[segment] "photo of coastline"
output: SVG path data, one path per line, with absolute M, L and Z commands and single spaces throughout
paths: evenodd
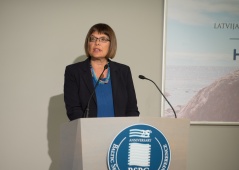
M 166 73 L 167 71 L 167 77 L 166 82 L 169 86 L 166 86 L 166 94 L 168 99 L 171 103 L 176 111 L 179 118 L 190 118 L 191 121 L 228 121 L 230 122 L 235 121 L 239 121 L 239 67 L 202 67 L 204 66 L 198 67 L 193 66 L 191 67 L 174 66 L 176 67 L 168 67 Z M 164 116 L 168 117 L 172 117 L 174 116 L 171 108 L 165 103 L 165 111 Z

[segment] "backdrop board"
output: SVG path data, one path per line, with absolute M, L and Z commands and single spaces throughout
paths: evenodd
M 171 153 L 171 157 L 170 170 L 183 170 L 187 169 L 187 160 L 189 127 L 190 125 L 189 120 L 185 119 L 162 118 L 156 117 L 122 117 L 118 118 L 88 118 L 75 120 L 71 122 L 63 124 L 61 128 L 61 170 L 78 170 L 101 169 L 107 169 L 107 155 L 110 145 L 119 132 L 131 125 L 140 124 L 146 124 L 156 128 L 163 133 L 168 142 L 170 146 Z
M 186 0 L 179 1 L 175 0 L 168 0 L 166 11 L 167 15 L 165 23 L 167 28 L 166 33 L 165 64 L 165 90 L 168 97 L 180 118 L 186 118 L 190 119 L 192 123 L 228 124 L 229 125 L 234 124 L 239 125 L 239 106 L 238 102 L 239 98 L 239 38 L 238 34 L 239 28 L 239 1 L 228 0 L 214 1 Z M 173 117 L 173 112 L 169 106 L 165 105 L 164 117 Z

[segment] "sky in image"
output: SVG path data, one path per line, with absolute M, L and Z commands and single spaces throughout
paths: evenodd
M 169 65 L 191 65 L 199 66 L 203 65 L 212 66 L 239 66 L 239 55 L 236 60 L 233 60 L 233 50 L 236 49 L 239 54 L 239 0 L 184 0 L 180 1 L 176 0 L 168 0 L 167 19 L 166 64 Z

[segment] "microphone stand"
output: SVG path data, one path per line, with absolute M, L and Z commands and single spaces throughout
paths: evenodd
M 162 92 L 156 84 L 155 82 L 150 79 L 149 79 L 142 75 L 139 75 L 140 80 L 141 79 L 145 79 L 151 81 L 156 87 L 164 98 L 167 102 L 173 111 L 175 118 L 177 118 L 177 117 L 176 113 L 174 109 L 170 103 Z
M 95 93 L 96 87 L 97 87 L 102 76 L 104 72 L 108 67 L 108 65 L 107 63 L 104 67 L 104 69 L 100 75 L 94 87 L 93 93 L 91 95 L 88 101 L 86 111 L 85 109 L 84 116 L 82 117 L 87 118 L 89 117 L 89 108 L 90 102 L 92 98 Z

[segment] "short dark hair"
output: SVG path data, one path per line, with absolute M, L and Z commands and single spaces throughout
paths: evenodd
M 106 56 L 106 58 L 111 58 L 112 60 L 115 56 L 117 48 L 117 42 L 115 34 L 113 30 L 109 25 L 103 23 L 100 23 L 93 25 L 88 32 L 88 33 L 85 40 L 85 52 L 87 57 L 90 57 L 88 49 L 89 37 L 90 37 L 92 33 L 97 32 L 101 34 L 104 34 L 108 36 L 110 40 L 110 45 L 108 53 Z

